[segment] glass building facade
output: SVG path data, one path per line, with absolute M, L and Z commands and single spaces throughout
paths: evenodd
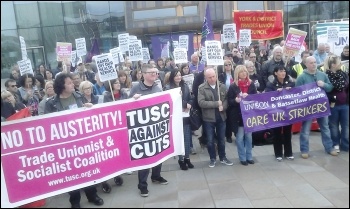
M 20 48 L 19 35 L 25 38 L 28 56 L 31 60 L 33 68 L 37 68 L 39 64 L 43 63 L 52 68 L 56 68 L 56 42 L 69 42 L 75 45 L 75 39 L 85 37 L 88 51 L 91 47 L 91 39 L 95 37 L 99 42 L 100 52 L 107 52 L 112 48 L 118 45 L 118 34 L 127 32 L 138 37 L 146 45 L 151 49 L 150 42 L 150 35 L 160 33 L 195 31 L 201 32 L 202 19 L 206 2 L 194 1 L 163 2 L 153 1 L 134 1 L 130 2 L 124 1 L 117 2 L 111 1 L 18 1 L 1 1 L 1 78 L 8 78 L 13 65 L 22 58 Z M 314 48 L 313 42 L 314 38 L 312 28 L 316 21 L 349 19 L 349 1 L 286 1 L 282 2 L 264 1 L 247 2 L 243 1 L 234 1 L 230 2 L 209 2 L 214 30 L 221 31 L 223 24 L 232 22 L 232 10 L 284 10 L 285 36 L 290 26 L 309 32 L 306 41 L 310 47 Z M 162 15 L 165 11 L 166 15 Z

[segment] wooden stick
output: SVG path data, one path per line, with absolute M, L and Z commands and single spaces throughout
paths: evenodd
M 109 85 L 110 87 L 113 100 L 114 101 L 115 101 L 113 89 L 111 83 L 109 79 Z
M 214 67 L 216 74 L 216 79 L 217 85 L 218 97 L 218 101 L 220 101 L 220 93 L 219 84 L 218 73 L 217 66 Z

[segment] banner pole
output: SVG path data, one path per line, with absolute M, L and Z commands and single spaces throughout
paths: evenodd
M 109 81 L 109 85 L 110 87 L 113 100 L 114 101 L 115 101 L 114 94 L 110 80 Z

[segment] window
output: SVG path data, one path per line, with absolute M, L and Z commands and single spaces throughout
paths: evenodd
M 304 23 L 309 21 L 309 19 L 308 17 L 310 12 L 309 9 L 309 4 L 303 4 L 305 5 L 300 5 L 288 6 L 288 22 L 291 23 Z
M 19 29 L 18 32 L 19 36 L 21 36 L 24 38 L 26 45 L 27 49 L 29 47 L 32 47 L 43 46 L 42 35 L 41 37 L 41 32 L 40 28 L 31 28 L 29 29 Z
M 309 11 L 310 17 L 310 21 L 327 20 L 332 19 L 332 2 L 328 2 L 330 3 L 319 3 L 311 5 L 312 9 Z
M 38 6 L 37 2 L 29 1 L 24 1 L 22 2 L 16 1 L 14 2 L 15 8 L 15 12 L 17 20 L 17 24 L 18 28 L 27 28 L 40 27 L 40 22 L 39 17 Z
M 19 61 L 22 60 L 22 57 L 20 49 L 19 37 L 16 30 L 2 30 L 1 33 L 1 78 L 9 78 L 11 71 L 11 67 Z
M 185 6 L 184 9 L 184 16 L 197 15 L 198 13 L 198 7 L 196 6 Z
M 48 26 L 63 25 L 63 18 L 62 9 L 62 5 L 60 1 L 44 2 L 39 1 L 39 6 L 40 16 L 41 22 L 43 26 Z
M 2 1 L 1 4 L 1 16 L 6 18 L 1 18 L 1 30 L 12 29 L 16 29 L 16 21 L 15 16 L 13 3 L 10 1 Z
M 66 24 L 72 24 L 81 23 L 81 17 L 83 20 L 89 20 L 89 17 L 88 17 L 85 5 L 85 2 L 77 1 L 71 1 L 69 2 L 63 2 L 64 16 L 64 20 Z
M 53 69 L 57 67 L 57 63 L 56 58 L 57 60 L 56 49 L 56 42 L 64 42 L 66 41 L 64 29 L 64 26 L 54 26 L 52 27 L 43 27 L 42 32 L 43 30 L 44 43 L 44 47 L 46 55 L 46 60 L 47 58 L 48 63 L 51 67 L 51 69 Z
M 237 4 L 238 10 L 264 10 L 264 5 L 263 1 L 237 1 Z
M 90 1 L 86 1 L 86 13 L 88 18 L 92 19 L 92 22 L 105 22 L 103 21 L 109 20 L 110 15 L 109 14 L 109 6 L 108 1 L 96 1 L 98 2 Z
M 133 12 L 134 16 L 134 19 L 137 20 L 147 19 L 158 18 L 175 17 L 176 15 L 176 9 L 174 8 L 167 8 L 163 9 L 157 9 L 151 10 L 135 11 Z
M 336 19 L 349 18 L 349 2 L 347 1 L 336 1 L 334 2 L 333 3 L 333 18 Z

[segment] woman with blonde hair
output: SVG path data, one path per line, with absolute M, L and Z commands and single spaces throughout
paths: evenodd
M 89 81 L 82 81 L 79 86 L 79 91 L 82 95 L 82 97 L 83 103 L 85 107 L 89 107 L 95 104 L 98 104 L 99 97 L 93 94 L 93 84 Z
M 227 95 L 229 107 L 230 105 L 232 109 L 231 116 L 233 118 L 233 131 L 236 137 L 236 142 L 239 158 L 241 164 L 247 166 L 249 162 L 249 164 L 254 164 L 252 153 L 252 133 L 250 132 L 248 133 L 244 131 L 243 124 L 243 120 L 240 105 L 241 99 L 251 94 L 256 94 L 257 92 L 256 88 L 249 76 L 247 68 L 243 65 L 239 65 L 235 68 L 234 77 L 234 81 L 230 86 Z
M 13 107 L 16 112 L 17 112 L 26 107 L 23 103 L 19 102 L 16 101 L 13 94 L 10 92 L 6 90 L 2 90 L 4 91 L 1 91 L 1 97 L 4 102 L 10 103 L 12 107 Z
M 339 56 L 334 55 L 326 57 L 324 64 L 324 68 L 327 75 L 330 81 L 333 86 L 333 90 L 327 94 L 330 102 L 330 106 L 331 114 L 328 122 L 333 143 L 334 148 L 338 153 L 341 151 L 349 152 L 349 78 L 348 74 L 341 70 L 341 60 Z

